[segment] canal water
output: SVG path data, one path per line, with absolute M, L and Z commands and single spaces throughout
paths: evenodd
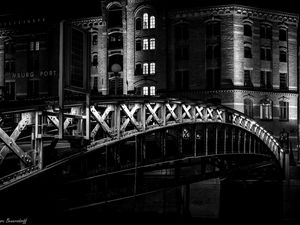
M 114 202 L 104 205 L 91 208 L 83 213 L 89 213 L 80 219 L 87 218 L 97 221 L 104 219 L 108 219 L 112 222 L 120 221 L 140 224 L 144 224 L 148 222 L 152 224 L 163 221 L 167 224 L 187 224 L 191 223 L 202 224 L 207 224 L 225 222 L 238 222 L 238 224 L 244 224 L 248 222 L 258 223 L 263 221 L 267 223 L 291 221 L 296 223 L 300 221 L 300 185 L 296 182 L 291 182 L 268 180 L 263 181 L 253 180 L 230 180 L 210 179 L 167 189 L 122 201 Z

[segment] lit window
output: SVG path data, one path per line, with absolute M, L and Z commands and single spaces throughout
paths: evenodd
M 39 41 L 35 42 L 35 50 L 38 51 L 39 51 Z
M 148 87 L 143 87 L 143 95 L 148 95 Z
M 149 47 L 148 44 L 149 46 L 148 39 L 143 39 L 143 50 L 148 50 Z
M 151 96 L 155 95 L 155 86 L 150 86 L 150 95 L 153 95 Z
M 148 15 L 149 14 L 145 13 L 143 15 L 143 29 L 148 29 Z
M 144 63 L 143 66 L 143 73 L 144 75 L 148 74 L 148 63 Z
M 28 47 L 30 47 L 30 51 L 34 51 L 34 42 L 32 42 L 34 41 L 30 42 L 30 46 Z
M 288 120 L 289 118 L 288 112 L 289 104 L 288 102 L 284 101 L 279 101 L 280 114 L 279 117 L 280 120 Z
M 150 18 L 150 29 L 155 28 L 155 18 L 156 17 L 152 16 Z
M 150 74 L 155 74 L 155 63 L 150 63 Z
M 250 117 L 253 117 L 253 101 L 250 99 L 244 99 L 244 114 L 245 114 Z
M 265 120 L 272 120 L 272 101 L 270 100 L 262 100 L 260 103 L 260 119 Z
M 155 48 L 155 38 L 151 38 L 150 41 L 150 50 L 154 50 Z

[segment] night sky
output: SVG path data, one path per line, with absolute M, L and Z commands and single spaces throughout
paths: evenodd
M 101 15 L 101 1 L 99 0 L 30 0 L 11 0 L 5 1 L 1 0 L 0 9 L 0 14 L 6 14 L 39 15 L 45 15 L 56 16 L 61 15 L 69 17 L 88 16 L 94 16 Z M 296 3 L 296 0 L 285 0 L 283 1 L 273 0 L 274 1 L 266 0 L 201 0 L 160 0 L 159 2 L 172 8 L 183 7 L 194 7 L 199 5 L 202 6 L 230 4 L 238 4 L 251 6 L 265 8 L 273 9 L 283 11 L 288 11 L 296 13 L 300 13 L 300 10 Z

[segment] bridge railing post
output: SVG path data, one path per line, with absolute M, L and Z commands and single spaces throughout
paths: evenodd
M 43 116 L 42 112 L 38 111 L 35 114 L 35 122 L 34 127 L 35 125 L 34 132 L 34 156 L 33 154 L 34 165 L 41 169 L 43 168 L 43 144 L 42 140 L 43 128 Z

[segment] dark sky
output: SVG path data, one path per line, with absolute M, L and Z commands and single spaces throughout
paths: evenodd
M 8 14 L 13 13 L 29 15 L 32 14 L 53 15 L 78 16 L 95 16 L 101 14 L 101 0 L 5 0 L 7 1 L 1 0 L 0 9 L 0 14 Z M 180 0 L 158 0 L 169 7 L 192 7 L 196 6 L 201 5 L 229 4 L 239 4 L 252 6 L 257 7 L 267 8 L 274 9 L 282 11 L 300 12 L 299 8 L 297 5 L 297 0 L 285 0 L 281 1 L 277 0 L 269 1 L 271 0 Z

